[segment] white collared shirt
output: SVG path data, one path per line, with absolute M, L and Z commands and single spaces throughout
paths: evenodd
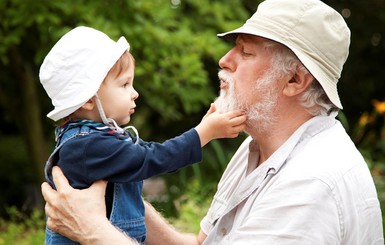
M 375 187 L 367 165 L 340 123 L 333 116 L 321 116 L 315 117 L 304 124 L 267 160 L 255 169 L 258 156 L 258 148 L 249 136 L 234 154 L 218 185 L 218 189 L 208 212 L 201 222 L 201 229 L 207 236 L 204 244 L 236 245 L 257 244 L 350 244 L 384 244 L 381 211 Z

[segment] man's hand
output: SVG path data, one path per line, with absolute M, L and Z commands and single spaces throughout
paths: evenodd
M 104 198 L 107 181 L 96 181 L 90 188 L 82 190 L 78 190 L 71 187 L 59 167 L 54 167 L 52 171 L 54 181 L 57 191 L 53 190 L 48 183 L 44 182 L 41 187 L 43 196 L 46 202 L 45 211 L 48 218 L 47 223 L 48 228 L 78 242 L 88 241 L 93 234 L 98 231 L 97 223 L 108 221 L 106 217 L 105 199 Z

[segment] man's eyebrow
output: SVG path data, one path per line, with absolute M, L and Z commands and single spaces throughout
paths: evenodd
M 240 44 L 244 42 L 244 38 L 242 36 L 238 36 L 236 39 L 235 44 Z

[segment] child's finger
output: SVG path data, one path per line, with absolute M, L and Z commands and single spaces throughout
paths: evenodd
M 211 103 L 210 106 L 209 110 L 207 111 L 211 113 L 212 113 L 216 111 L 216 108 L 214 103 Z
M 211 103 L 210 107 L 205 116 L 205 117 L 215 112 L 216 111 L 216 107 L 215 107 L 214 103 Z
M 234 118 L 239 116 L 244 115 L 244 112 L 240 110 L 236 110 L 232 111 L 225 113 L 225 115 L 231 118 Z
M 246 115 L 241 115 L 231 118 L 230 119 L 230 123 L 234 125 L 238 125 L 242 124 L 246 121 L 247 117 Z

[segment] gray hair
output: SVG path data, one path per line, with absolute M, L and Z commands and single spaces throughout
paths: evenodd
M 284 75 L 291 73 L 295 74 L 298 70 L 302 70 L 306 74 L 312 75 L 313 79 L 311 84 L 304 93 L 300 96 L 300 102 L 304 109 L 309 113 L 314 116 L 319 115 L 329 115 L 333 111 L 339 110 L 330 100 L 326 94 L 324 90 L 320 84 L 313 76 L 292 51 L 288 48 L 280 43 L 265 39 L 264 44 L 265 49 L 272 53 L 272 58 L 271 63 L 274 70 Z

